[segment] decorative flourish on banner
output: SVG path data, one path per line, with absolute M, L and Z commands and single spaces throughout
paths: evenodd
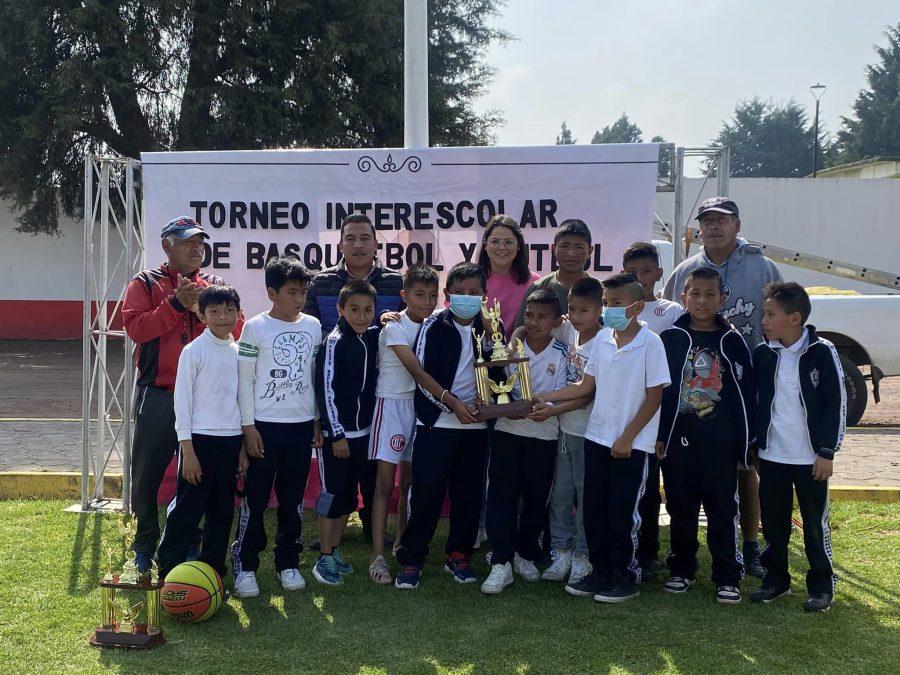
M 416 156 L 407 157 L 399 166 L 395 163 L 390 153 L 383 165 L 379 166 L 376 160 L 367 155 L 360 158 L 357 163 L 359 171 L 367 172 L 374 168 L 383 173 L 397 173 L 405 168 L 414 173 L 419 171 L 422 165 L 421 159 Z

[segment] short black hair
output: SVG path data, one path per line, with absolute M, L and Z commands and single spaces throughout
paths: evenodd
M 446 288 L 450 288 L 454 283 L 462 281 L 469 278 L 478 278 L 481 283 L 482 290 L 485 291 L 487 280 L 485 273 L 481 266 L 470 262 L 460 262 L 452 267 L 448 273 L 446 281 Z
M 559 298 L 556 292 L 543 288 L 538 288 L 531 292 L 527 297 L 526 304 L 537 304 L 550 306 L 556 316 L 562 316 L 562 309 L 560 305 Z
M 787 315 L 796 312 L 800 312 L 802 324 L 807 321 L 811 313 L 811 304 L 809 296 L 805 289 L 799 284 L 795 282 L 772 282 L 765 286 L 763 290 L 764 300 L 774 300 Z
M 370 218 L 362 212 L 357 211 L 347 215 L 342 221 L 340 229 L 340 238 L 342 239 L 347 225 L 354 223 L 363 223 L 368 224 L 371 229 L 372 235 L 374 238 L 376 235 L 376 230 Z
M 715 269 L 708 267 L 700 267 L 689 272 L 685 279 L 683 291 L 686 293 L 694 280 L 698 279 L 711 280 L 716 281 L 719 292 L 723 293 L 723 280 L 721 274 Z
M 593 243 L 590 230 L 583 220 L 573 218 L 564 220 L 559 226 L 554 236 L 554 244 L 558 243 L 559 239 L 564 236 L 572 236 L 579 237 L 585 240 L 589 246 Z
M 294 256 L 272 257 L 266 264 L 265 269 L 265 283 L 267 288 L 271 288 L 277 292 L 288 282 L 291 281 L 302 284 L 307 283 L 311 280 L 312 276 L 311 272 L 307 269 L 299 259 Z
M 630 261 L 638 259 L 648 258 L 653 260 L 657 267 L 659 266 L 659 253 L 657 247 L 651 243 L 643 242 L 635 242 L 626 249 L 623 254 L 622 263 L 623 267 Z
M 610 289 L 625 288 L 630 290 L 636 301 L 641 299 L 643 295 L 643 288 L 633 274 L 621 273 L 609 277 L 602 281 L 601 284 L 603 289 Z
M 585 277 L 576 281 L 571 288 L 569 292 L 569 298 L 577 297 L 586 298 L 594 302 L 598 305 L 602 305 L 602 295 L 603 287 L 600 281 L 593 277 Z
M 206 308 L 215 305 L 225 304 L 235 306 L 239 311 L 240 307 L 240 298 L 236 289 L 232 286 L 225 284 L 217 284 L 206 287 L 200 294 L 198 299 L 198 303 L 200 314 L 204 313 Z
M 342 287 L 339 293 L 337 305 L 343 308 L 351 295 L 365 295 L 369 297 L 374 301 L 378 298 L 376 290 L 368 281 L 361 279 L 354 279 Z
M 434 268 L 426 264 L 418 263 L 408 268 L 403 278 L 403 290 L 408 291 L 416 284 L 432 285 L 436 287 L 439 285 L 439 274 Z

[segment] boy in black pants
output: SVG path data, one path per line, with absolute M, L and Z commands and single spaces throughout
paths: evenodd
M 321 327 L 318 319 L 302 313 L 311 274 L 297 258 L 287 256 L 270 259 L 265 268 L 266 291 L 273 307 L 250 319 L 244 326 L 239 343 L 239 399 L 245 443 L 250 463 L 244 487 L 236 539 L 232 547 L 232 562 L 235 575 L 235 595 L 244 599 L 260 595 L 256 574 L 259 567 L 259 554 L 268 544 L 263 520 L 274 484 L 278 505 L 274 555 L 275 571 L 284 590 L 295 591 L 305 587 L 305 581 L 299 571 L 302 525 L 300 505 L 308 477 L 311 459 L 311 447 L 321 447 L 321 437 L 313 388 L 314 358 L 321 342 Z
M 793 491 L 796 490 L 803 526 L 805 551 L 810 567 L 806 577 L 808 596 L 805 611 L 827 611 L 832 605 L 836 578 L 833 568 L 829 521 L 828 479 L 832 474 L 834 457 L 844 436 L 846 396 L 838 353 L 832 343 L 817 336 L 814 325 L 805 325 L 811 311 L 809 297 L 801 285 L 791 282 L 769 284 L 764 291 L 764 313 L 762 324 L 767 340 L 756 348 L 754 355 L 757 366 L 758 392 L 758 437 L 760 464 L 760 492 L 763 531 L 767 546 L 762 555 L 766 573 L 761 587 L 750 596 L 753 601 L 766 603 L 790 592 L 790 576 L 788 566 L 788 545 L 792 527 Z
M 243 450 L 238 397 L 237 345 L 231 335 L 240 314 L 240 299 L 235 289 L 226 285 L 213 285 L 204 290 L 198 298 L 199 312 L 207 329 L 184 348 L 179 359 L 174 393 L 175 427 L 179 443 L 177 487 L 158 552 L 160 576 L 164 578 L 172 568 L 185 561 L 192 537 L 202 516 L 205 520 L 199 560 L 212 566 L 223 579 L 226 575 L 225 559 L 233 516 L 236 476 L 247 469 L 247 456 Z
M 412 463 L 412 482 L 409 506 L 410 518 L 396 554 L 402 568 L 394 583 L 398 589 L 414 589 L 418 587 L 429 544 L 434 535 L 448 488 L 451 503 L 450 530 L 445 549 L 445 568 L 458 583 L 473 583 L 477 580 L 470 563 L 473 544 L 477 536 L 483 495 L 488 442 L 486 425 L 474 406 L 477 395 L 474 367 L 476 340 L 472 330 L 480 336 L 485 331 L 480 313 L 487 280 L 481 267 L 471 263 L 459 263 L 449 270 L 444 293 L 450 307 L 433 315 L 423 323 L 416 345 L 416 354 L 422 368 L 410 371 L 418 386 L 413 399 L 417 422 Z M 484 338 L 480 346 L 485 359 L 490 359 L 490 341 Z M 497 381 L 503 379 L 502 369 L 494 368 L 491 377 Z
M 743 573 L 743 562 L 736 546 L 738 505 L 737 482 L 737 463 L 746 466 L 753 427 L 754 383 L 751 355 L 742 337 L 719 313 L 724 301 L 721 276 L 713 268 L 699 268 L 688 275 L 681 298 L 687 312 L 662 334 L 673 385 L 664 392 L 657 448 L 661 462 L 666 495 L 666 507 L 671 519 L 671 552 L 666 561 L 671 573 L 664 587 L 667 592 L 683 593 L 694 583 L 697 567 L 699 509 L 702 503 L 708 522 L 707 542 L 712 556 L 712 579 L 716 586 L 716 600 L 723 604 L 736 604 L 742 599 L 739 588 Z
M 340 317 L 336 326 L 326 338 L 316 358 L 315 388 L 324 439 L 323 447 L 318 450 L 318 462 L 322 492 L 317 500 L 316 510 L 319 515 L 320 555 L 313 569 L 313 575 L 319 582 L 329 585 L 342 584 L 342 575 L 352 573 L 353 569 L 343 557 L 340 545 L 349 515 L 358 509 L 358 482 L 368 457 L 369 431 L 374 410 L 379 327 L 372 327 L 377 291 L 365 280 L 353 280 L 341 289 L 337 303 Z

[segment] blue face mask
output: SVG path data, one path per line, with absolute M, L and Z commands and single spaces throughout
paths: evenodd
M 449 306 L 452 313 L 457 317 L 464 320 L 470 319 L 476 316 L 482 310 L 482 300 L 481 296 L 451 294 Z
M 626 316 L 627 309 L 638 303 L 633 303 L 627 307 L 602 307 L 602 317 L 603 325 L 618 331 L 624 330 L 630 324 L 631 319 Z

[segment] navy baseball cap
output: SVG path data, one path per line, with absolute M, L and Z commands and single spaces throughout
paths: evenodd
M 186 239 L 199 234 L 205 238 L 209 238 L 197 221 L 188 216 L 181 216 L 167 222 L 161 233 L 161 238 L 165 238 L 171 235 L 181 239 Z
M 739 217 L 739 212 L 738 207 L 734 201 L 726 197 L 719 197 L 711 198 L 703 201 L 698 208 L 696 219 L 699 220 L 705 214 L 709 212 L 715 212 L 722 213 Z

